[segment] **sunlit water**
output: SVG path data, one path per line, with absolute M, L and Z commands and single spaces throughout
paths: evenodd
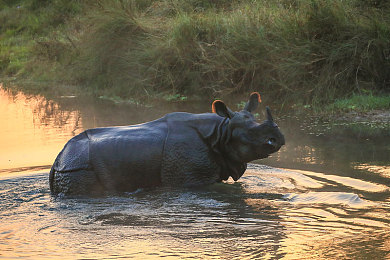
M 238 182 L 231 181 L 197 189 L 158 189 L 125 194 L 113 197 L 91 198 L 56 199 L 50 196 L 48 184 L 48 170 L 55 157 L 68 139 L 86 129 L 99 126 L 132 124 L 152 120 L 172 111 L 206 112 L 210 109 L 204 104 L 188 104 L 149 108 L 126 105 L 116 105 L 100 100 L 88 100 L 72 97 L 64 97 L 49 101 L 39 96 L 27 96 L 21 93 L 10 93 L 0 88 L 0 258 L 108 259 L 129 258 L 236 259 L 390 259 L 390 122 L 331 123 L 309 118 L 304 119 L 278 116 L 274 116 L 286 137 L 287 145 L 269 159 L 256 162 L 284 169 L 258 165 L 252 165 Z

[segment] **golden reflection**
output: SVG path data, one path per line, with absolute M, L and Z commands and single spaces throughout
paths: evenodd
M 335 208 L 331 207 L 323 208 L 309 207 L 298 207 L 286 210 L 280 215 L 282 223 L 285 229 L 285 236 L 280 242 L 280 251 L 287 253 L 283 259 L 365 259 L 365 248 L 374 245 L 384 239 L 383 251 L 389 248 L 386 239 L 389 230 L 389 226 L 382 222 L 371 219 L 365 216 L 357 217 L 347 217 L 337 214 Z M 374 256 L 369 259 L 381 259 Z
M 385 259 L 390 259 L 390 242 L 390 238 L 386 240 L 385 241 L 383 245 L 383 250 L 387 252 L 389 252 L 386 256 Z
M 368 215 L 364 214 L 357 214 L 353 217 L 348 213 L 352 208 L 339 205 L 331 205 L 324 207 L 317 203 L 290 207 L 286 202 L 250 198 L 244 202 L 255 210 L 262 212 L 272 210 L 283 234 L 280 235 L 279 245 L 276 255 L 283 256 L 281 259 L 357 259 L 364 258 L 366 253 L 364 249 L 368 246 L 373 246 L 377 243 L 381 244 L 383 238 L 383 251 L 389 250 L 389 244 L 386 238 L 390 228 L 388 224 L 384 223 L 376 218 L 372 218 Z M 375 254 L 380 254 L 381 249 L 379 249 Z
M 354 168 L 360 170 L 365 170 L 374 173 L 378 173 L 384 177 L 390 178 L 390 165 L 388 166 L 382 166 L 370 164 L 364 163 L 366 164 L 358 164 L 354 166 Z
M 310 145 L 303 145 L 295 143 L 294 140 L 290 140 L 290 142 L 285 146 L 283 146 L 279 152 L 271 155 L 270 160 L 274 161 L 283 162 L 289 161 L 295 163 L 302 163 L 306 165 L 321 165 L 325 163 L 322 153 L 322 150 Z M 262 163 L 264 160 L 258 162 Z
M 62 111 L 57 103 L 48 100 L 41 96 L 28 96 L 20 92 L 15 94 L 5 90 L 0 86 L 0 120 L 1 124 L 0 133 L 0 170 L 17 168 L 31 166 L 51 165 L 60 150 L 68 139 L 82 131 L 82 120 L 78 111 Z
M 305 175 L 317 177 L 331 181 L 336 182 L 345 186 L 348 186 L 353 188 L 356 189 L 369 192 L 384 192 L 389 190 L 389 187 L 386 186 L 381 184 L 378 184 L 349 177 L 339 176 L 340 175 L 326 174 L 317 172 L 300 170 L 293 170 L 296 172 L 301 173 Z
M 309 146 L 303 146 L 299 147 L 299 146 L 294 149 L 296 154 L 297 153 L 303 155 L 298 158 L 297 159 L 298 162 L 302 162 L 308 164 L 320 164 L 322 163 L 318 160 L 319 158 L 318 153 L 316 150 L 316 148 Z
M 386 222 L 389 217 L 386 209 L 378 210 L 383 204 L 360 198 L 358 195 L 344 191 L 335 192 L 318 190 L 321 186 L 309 189 L 298 189 L 300 180 L 304 179 L 303 176 L 309 179 L 313 177 L 320 179 L 322 184 L 328 184 L 334 182 L 360 190 L 371 192 L 385 192 L 389 190 L 387 186 L 347 177 L 307 171 L 293 170 L 284 170 L 278 173 L 279 169 L 272 169 L 269 173 L 265 167 L 258 175 L 255 169 L 249 169 L 249 176 L 244 176 L 245 182 L 244 189 L 248 194 L 266 192 L 255 187 L 264 182 L 269 187 L 268 182 L 280 183 L 271 178 L 290 179 L 296 187 L 292 189 L 293 193 L 283 195 L 289 200 L 275 200 L 252 198 L 245 199 L 245 203 L 255 210 L 261 212 L 272 212 L 280 225 L 280 229 L 283 233 L 280 237 L 277 255 L 283 255 L 282 259 L 364 259 L 367 253 L 367 248 L 375 248 L 379 250 L 371 250 L 372 259 L 383 259 L 382 255 L 388 248 L 387 238 L 390 230 L 390 225 Z M 269 189 L 268 192 L 275 192 L 274 189 Z M 261 177 L 257 182 L 254 177 Z

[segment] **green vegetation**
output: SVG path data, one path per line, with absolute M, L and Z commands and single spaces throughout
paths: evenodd
M 370 94 L 368 95 L 353 95 L 352 97 L 343 99 L 336 100 L 335 102 L 327 106 L 327 111 L 337 111 L 350 112 L 348 111 L 365 112 L 380 109 L 385 109 L 390 110 L 390 95 L 378 96 L 374 96 Z
M 0 75 L 22 79 L 78 85 L 98 96 L 109 96 L 123 98 L 155 97 L 176 100 L 194 97 L 225 96 L 257 90 L 266 98 L 286 106 L 295 103 L 314 106 L 332 103 L 337 100 L 368 92 L 378 96 L 390 90 L 390 4 L 384 0 L 276 0 L 104 0 L 96 1 L 66 0 L 22 0 L 16 1 L 0 0 Z
M 0 0 L 0 76 L 18 80 L 18 84 L 22 80 L 45 82 L 53 82 L 54 78 L 58 82 L 66 83 L 60 79 L 67 66 L 76 55 L 74 51 L 70 49 L 71 43 L 71 38 L 75 37 L 74 31 L 69 31 L 70 25 L 67 23 L 82 12 L 83 8 L 78 1 L 58 0 L 26 0 L 22 1 L 12 0 Z

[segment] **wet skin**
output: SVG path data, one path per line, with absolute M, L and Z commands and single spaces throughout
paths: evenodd
M 223 102 L 218 100 L 213 102 L 212 107 L 214 113 L 194 114 L 179 112 L 168 114 L 157 120 L 137 125 L 89 129 L 69 140 L 54 162 L 50 174 L 50 186 L 52 194 L 83 194 L 90 195 L 106 193 L 134 191 L 139 188 L 146 188 L 158 186 L 190 186 L 205 185 L 226 180 L 231 177 L 236 181 L 242 176 L 246 169 L 247 163 L 254 160 L 268 157 L 272 153 L 277 152 L 285 142 L 284 137 L 274 122 L 269 108 L 267 106 L 267 120 L 260 124 L 256 122 L 252 113 L 257 107 L 260 101 L 260 96 L 256 91 L 250 97 L 244 109 L 238 112 L 231 111 Z

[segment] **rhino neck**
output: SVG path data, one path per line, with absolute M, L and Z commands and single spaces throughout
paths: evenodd
M 231 176 L 235 182 L 241 177 L 247 168 L 247 164 L 244 162 L 237 161 L 232 155 L 228 148 L 230 146 L 230 142 L 232 133 L 229 124 L 229 118 L 224 118 L 218 125 L 215 129 L 213 135 L 210 136 L 209 139 L 211 143 L 212 150 L 217 154 L 217 158 L 218 162 L 222 167 L 220 175 L 221 180 L 226 180 Z

